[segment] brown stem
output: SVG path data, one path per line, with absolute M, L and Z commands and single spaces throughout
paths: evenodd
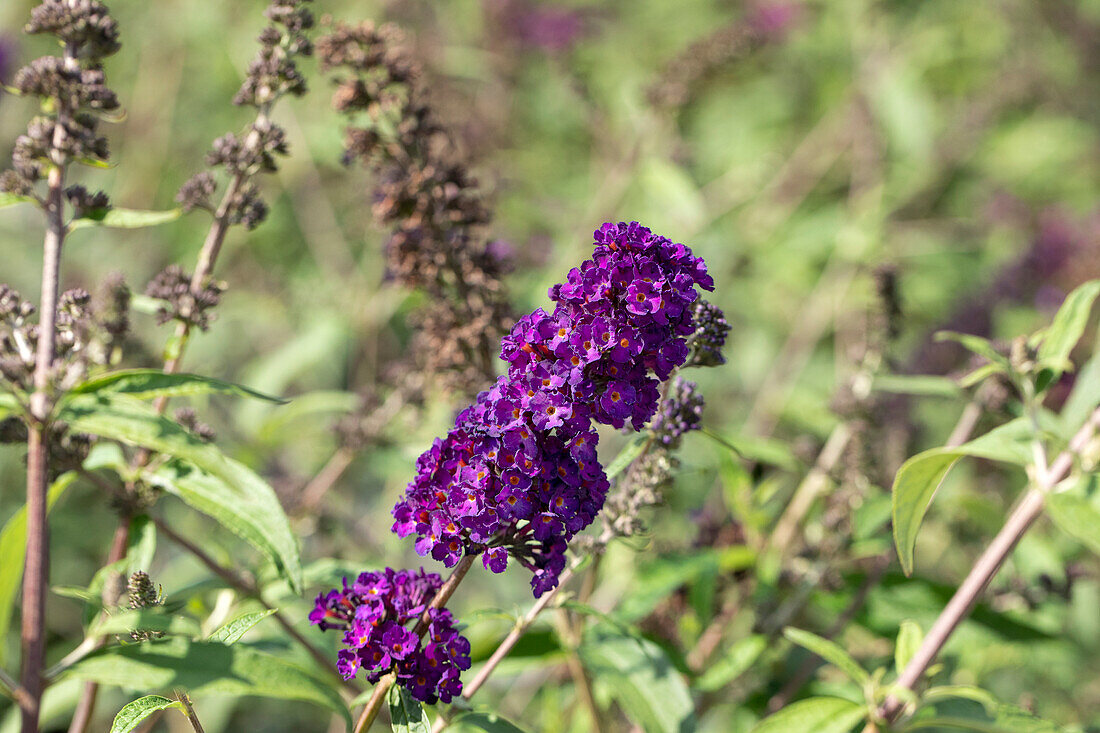
M 558 586 L 541 596 L 522 618 L 518 620 L 516 624 L 471 681 L 463 687 L 462 697 L 469 701 L 484 684 L 499 665 L 524 635 L 536 619 L 574 575 L 574 568 L 568 568 L 560 575 Z M 438 733 L 446 727 L 446 723 L 441 716 L 433 727 L 433 733 Z
M 591 680 L 579 656 L 577 649 L 581 638 L 577 628 L 572 624 L 568 611 L 561 608 L 557 618 L 559 631 L 567 648 L 566 664 L 573 682 L 577 699 L 588 714 L 590 725 L 589 729 L 595 733 L 600 733 L 601 729 L 599 708 L 596 704 L 592 690 Z
M 911 691 L 933 662 L 955 629 L 969 613 L 982 593 L 1026 531 L 1042 513 L 1046 494 L 1068 474 L 1074 458 L 1086 445 L 1100 425 L 1100 409 L 1097 409 L 1074 437 L 1066 450 L 1062 452 L 1046 471 L 1036 477 L 1035 483 L 1009 517 L 1005 524 L 982 554 L 929 631 L 921 645 L 899 677 L 897 686 Z M 898 698 L 890 695 L 878 711 L 882 719 L 892 723 L 901 713 L 905 704 Z
M 66 168 L 60 152 L 65 142 L 65 124 L 68 113 L 63 104 L 58 112 L 52 143 L 52 163 L 47 178 L 48 192 L 45 202 L 46 219 L 37 348 L 33 379 L 34 391 L 30 400 L 26 499 L 27 537 L 22 599 L 22 672 L 21 685 L 27 694 L 21 705 L 22 728 L 25 733 L 37 731 L 43 685 L 42 673 L 45 649 L 44 626 L 49 563 L 47 511 L 48 457 L 48 434 L 51 405 L 50 382 L 55 353 L 57 304 L 60 278 L 60 262 L 65 233 L 63 193 Z M 65 67 L 71 69 L 77 65 L 73 49 L 70 45 L 65 52 Z
M 195 733 L 204 733 L 203 728 L 195 712 L 190 699 L 186 692 L 181 689 L 176 689 L 175 694 L 179 702 L 183 705 L 185 714 L 190 722 L 191 726 Z
M 353 461 L 355 457 L 355 451 L 345 446 L 338 449 L 315 477 L 309 482 L 303 490 L 295 510 L 295 514 L 304 514 L 312 511 L 318 506 L 325 495 L 333 485 L 337 482 Z
M 459 562 L 436 594 L 412 631 L 419 637 L 424 634 L 430 623 L 429 611 L 443 608 L 451 597 L 476 559 L 476 555 L 466 555 Z M 391 673 L 381 678 L 375 685 L 371 696 L 365 706 L 354 728 L 354 733 L 362 733 L 367 730 L 376 718 L 382 706 L 388 692 L 395 682 L 395 675 Z
M 286 618 L 279 610 L 262 597 L 259 589 L 254 582 L 221 565 L 195 544 L 173 530 L 163 519 L 153 516 L 152 520 L 160 531 L 172 541 L 193 555 L 217 576 L 221 578 L 230 586 L 247 596 L 254 598 L 266 609 L 274 611 L 272 618 L 283 627 L 287 634 L 312 656 L 322 669 L 335 675 L 330 658 L 306 639 Z M 345 688 L 351 695 L 358 695 L 361 691 L 352 681 L 342 681 Z

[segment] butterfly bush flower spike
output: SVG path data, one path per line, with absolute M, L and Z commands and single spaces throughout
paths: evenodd
M 341 588 L 318 595 L 308 619 L 323 630 L 334 629 L 343 631 L 345 648 L 338 653 L 337 670 L 346 679 L 353 679 L 362 668 L 372 684 L 391 671 L 396 673 L 397 681 L 417 699 L 430 704 L 440 700 L 447 702 L 461 693 L 460 673 L 470 668 L 470 644 L 455 628 L 452 614 L 445 609 L 428 609 L 429 624 L 423 641 L 415 627 L 443 583 L 439 574 L 386 568 L 383 572 L 363 572 L 350 587 L 346 577 Z
M 549 291 L 553 312 L 540 308 L 520 319 L 501 343 L 501 358 L 508 364 L 507 373 L 457 416 L 455 427 L 417 460 L 417 474 L 394 509 L 394 530 L 400 537 L 416 536 L 416 551 L 453 567 L 463 555 L 481 553 L 486 569 L 503 572 L 510 556 L 532 571 L 535 597 L 555 587 L 564 568 L 566 543 L 596 519 L 610 486 L 596 453 L 598 437 L 593 424 L 639 430 L 656 414 L 660 383 L 687 361 L 692 350 L 686 339 L 697 333 L 694 318 L 697 288 L 714 289 L 704 262 L 687 248 L 634 223 L 607 224 L 595 232 L 594 254 Z

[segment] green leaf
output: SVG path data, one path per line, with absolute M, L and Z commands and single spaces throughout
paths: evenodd
M 612 461 L 606 469 L 606 474 L 608 479 L 612 479 L 627 468 L 631 463 L 643 453 L 652 437 L 644 433 L 639 433 L 633 437 Z
M 133 517 L 130 523 L 127 556 L 127 576 L 139 571 L 148 571 L 152 563 L 156 548 L 156 526 L 146 514 Z
M 180 702 L 156 695 L 149 695 L 133 701 L 124 706 L 116 716 L 111 726 L 110 733 L 129 733 L 136 728 L 147 718 L 155 712 L 174 708 L 183 711 L 183 707 Z
M 34 202 L 35 198 L 31 196 L 8 193 L 0 193 L 0 208 L 6 207 L 22 203 Z
M 980 703 L 990 714 L 997 709 L 997 703 L 991 693 L 976 687 L 964 685 L 946 685 L 929 688 L 922 696 L 922 703 L 933 703 L 946 699 L 965 699 Z
M 181 216 L 182 210 L 177 208 L 163 211 L 135 210 L 118 208 L 112 208 L 104 212 L 99 212 L 94 215 L 73 220 L 68 227 L 70 231 L 89 227 L 100 226 L 128 229 L 142 228 L 164 224 L 174 221 Z
M 960 393 L 959 386 L 949 378 L 939 376 L 887 374 L 874 377 L 872 389 L 876 391 L 921 396 L 958 397 Z
M 0 392 L 0 421 L 15 415 L 21 414 L 22 410 L 20 403 L 14 394 L 6 392 Z
M 133 610 L 123 610 L 104 617 L 89 630 L 89 636 L 104 636 L 114 634 L 128 634 L 134 630 L 154 631 L 176 636 L 196 636 L 201 632 L 198 622 L 193 618 L 167 613 L 160 609 L 148 608 Z
M 76 395 L 61 406 L 59 417 L 75 432 L 87 433 L 150 449 L 183 460 L 170 462 L 146 477 L 166 490 L 176 493 L 188 503 L 219 521 L 251 543 L 272 560 L 296 593 L 301 593 L 301 565 L 298 544 L 280 503 L 271 487 L 247 467 L 225 456 L 217 447 L 203 442 L 173 421 L 158 414 L 147 404 L 127 395 Z
M 176 496 L 194 509 L 210 517 L 285 568 L 284 575 L 291 587 L 292 593 L 300 594 L 302 585 L 297 546 L 284 513 L 276 498 L 245 491 L 184 461 L 172 460 L 154 471 L 142 474 L 149 484 Z
M 912 574 L 916 539 L 920 526 L 936 492 L 949 471 L 962 456 L 973 456 L 1025 466 L 1031 459 L 1030 442 L 1033 438 L 1032 426 L 1027 418 L 1018 418 L 966 444 L 953 448 L 937 448 L 925 451 L 907 460 L 896 475 L 892 491 L 892 511 L 894 539 L 902 569 L 908 575 Z M 1052 420 L 1045 412 L 1042 421 L 1049 424 Z
M 215 631 L 209 636 L 208 640 L 220 642 L 227 645 L 234 644 L 248 631 L 258 623 L 267 617 L 275 613 L 277 609 L 266 609 L 262 611 L 244 614 L 228 622 Z
M 1011 367 L 1009 361 L 1004 355 L 1000 354 L 989 340 L 978 336 L 949 331 L 940 331 L 935 334 L 935 341 L 953 341 L 958 343 L 968 350 L 986 359 L 991 363 L 1000 367 L 1002 371 L 1006 373 L 1011 372 Z
M 1083 496 L 1076 493 L 1060 492 L 1047 497 L 1047 507 L 1050 517 L 1060 529 L 1078 540 L 1095 553 L 1100 554 L 1100 508 Z
M 1088 322 L 1093 304 L 1100 292 L 1100 280 L 1092 280 L 1081 285 L 1071 292 L 1065 299 L 1054 318 L 1050 327 L 1046 330 L 1038 352 L 1039 362 L 1054 369 L 1056 373 L 1060 373 L 1062 365 L 1067 362 L 1072 349 L 1080 339 Z
M 431 725 L 423 706 L 419 701 L 412 697 L 411 693 L 400 684 L 396 684 L 389 689 L 388 698 L 392 730 L 396 733 L 430 733 Z
M 182 688 L 195 695 L 212 694 L 259 696 L 283 700 L 298 700 L 318 705 L 338 714 L 351 724 L 349 712 L 337 692 L 328 685 L 300 667 L 244 644 L 229 646 L 219 642 L 195 641 L 177 636 L 169 640 L 110 647 L 93 652 L 64 673 L 65 677 L 73 677 L 126 688 L 153 689 Z
M 650 641 L 632 638 L 606 629 L 597 627 L 588 632 L 578 650 L 584 664 L 618 701 L 627 717 L 650 733 L 679 733 L 694 727 L 694 708 L 689 691 L 682 677 L 674 668 L 662 649 Z
M 901 623 L 895 647 L 895 668 L 898 675 L 906 668 L 923 641 L 923 632 L 919 624 L 911 620 L 906 620 Z
M 262 393 L 240 385 L 198 375 L 185 373 L 169 374 L 157 369 L 131 369 L 118 371 L 89 380 L 73 388 L 69 394 L 124 394 L 141 399 L 149 399 L 217 393 L 253 398 L 284 405 L 289 401 Z
M 462 727 L 471 727 L 487 733 L 525 733 L 522 729 L 506 719 L 494 713 L 468 712 L 458 716 L 449 724 L 447 728 Z
M 1076 376 L 1073 387 L 1060 414 L 1063 425 L 1062 434 L 1067 439 L 1076 433 L 1100 403 L 1100 350 L 1097 350 L 1079 371 Z
M 0 531 L 0 557 L 4 558 L 0 565 L 0 641 L 6 638 L 11 622 L 15 598 L 21 586 L 26 549 L 26 510 L 25 506 L 15 512 Z M 75 480 L 78 475 L 74 472 L 67 472 L 59 477 L 49 488 L 47 496 L 47 508 L 51 508 Z M 0 663 L 3 663 L 7 645 L 0 642 Z
M 768 637 L 760 634 L 753 634 L 737 641 L 726 651 L 722 658 L 713 663 L 709 667 L 697 681 L 695 687 L 704 692 L 710 692 L 721 688 L 728 684 L 747 671 L 767 648 L 768 644 Z
M 870 676 L 856 661 L 851 655 L 836 643 L 806 631 L 792 627 L 784 628 L 784 636 L 794 643 L 810 651 L 840 669 L 850 678 L 858 684 L 864 686 L 869 682 Z
M 848 700 L 832 697 L 815 697 L 793 703 L 760 722 L 752 729 L 751 733 L 847 733 L 858 723 L 865 719 L 866 711 L 862 706 Z

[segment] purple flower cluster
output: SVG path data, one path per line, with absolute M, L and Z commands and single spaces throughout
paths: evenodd
M 696 287 L 714 288 L 703 261 L 686 248 L 635 223 L 608 224 L 595 232 L 595 254 L 548 292 L 556 305 L 552 314 L 540 308 L 522 318 L 502 341 L 501 357 L 509 364 L 507 373 L 457 417 L 455 427 L 417 459 L 417 474 L 394 509 L 394 531 L 401 537 L 416 534 L 416 551 L 452 566 L 465 554 L 482 553 L 485 568 L 502 573 L 510 555 L 533 572 L 532 585 L 535 597 L 556 586 L 565 562 L 566 543 L 596 518 L 610 486 L 596 453 L 598 438 L 593 423 L 640 430 L 657 410 L 658 385 L 687 360 L 690 350 L 684 337 L 695 333 L 692 305 L 697 298 Z
M 697 384 L 678 376 L 668 385 L 667 393 L 661 402 L 659 408 L 650 425 L 650 430 L 656 439 L 664 446 L 670 448 L 678 447 L 684 434 L 691 431 L 700 429 L 704 402 L 702 394 L 698 392 Z
M 392 670 L 396 672 L 398 682 L 417 699 L 428 704 L 441 700 L 447 702 L 461 693 L 460 672 L 470 668 L 470 644 L 454 627 L 453 616 L 445 609 L 429 609 L 426 644 L 414 629 L 443 583 L 439 574 L 385 568 L 384 572 L 363 572 L 350 587 L 345 577 L 342 588 L 319 594 L 309 620 L 323 629 L 343 629 L 346 647 L 338 653 L 337 669 L 345 679 L 352 679 L 361 668 L 366 670 L 368 680 L 373 683 Z

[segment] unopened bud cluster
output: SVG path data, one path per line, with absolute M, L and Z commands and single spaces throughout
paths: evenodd
M 56 36 L 65 48 L 63 57 L 46 56 L 35 60 L 15 73 L 12 85 L 20 95 L 40 98 L 43 112 L 31 120 L 25 133 L 17 138 L 12 154 L 12 168 L 0 175 L 0 192 L 39 198 L 35 188 L 52 167 L 61 167 L 73 162 L 105 163 L 109 154 L 107 140 L 98 133 L 99 117 L 118 108 L 116 95 L 107 86 L 101 64 L 103 59 L 118 50 L 118 30 L 105 5 L 94 0 L 46 0 L 35 8 L 25 30 L 30 34 L 48 33 Z M 82 189 L 74 188 L 70 197 L 79 216 L 109 206 L 104 195 L 88 199 Z
M 314 19 L 306 4 L 311 0 L 273 0 L 264 12 L 270 22 L 259 37 L 260 50 L 250 65 L 246 78 L 234 99 L 234 104 L 257 108 L 257 117 L 241 136 L 229 132 L 216 140 L 206 158 L 208 167 L 224 169 L 231 182 L 225 199 L 219 208 L 211 200 L 217 188 L 216 177 L 209 171 L 199 172 L 182 185 L 176 198 L 185 211 L 201 209 L 214 213 L 223 212 L 228 224 L 242 224 L 251 231 L 266 219 L 268 208 L 253 178 L 261 172 L 277 171 L 277 156 L 286 156 L 288 148 L 284 130 L 269 119 L 268 113 L 272 105 L 284 95 L 301 96 L 307 92 L 305 79 L 297 67 L 297 58 L 312 55 L 313 46 L 306 32 L 314 26 Z
M 142 571 L 137 571 L 130 575 L 127 585 L 128 605 L 131 610 L 138 610 L 156 607 L 163 604 L 163 595 L 161 589 L 155 586 L 148 574 Z M 165 634 L 160 631 L 141 629 L 135 629 L 129 634 L 133 640 L 139 642 L 162 638 Z

